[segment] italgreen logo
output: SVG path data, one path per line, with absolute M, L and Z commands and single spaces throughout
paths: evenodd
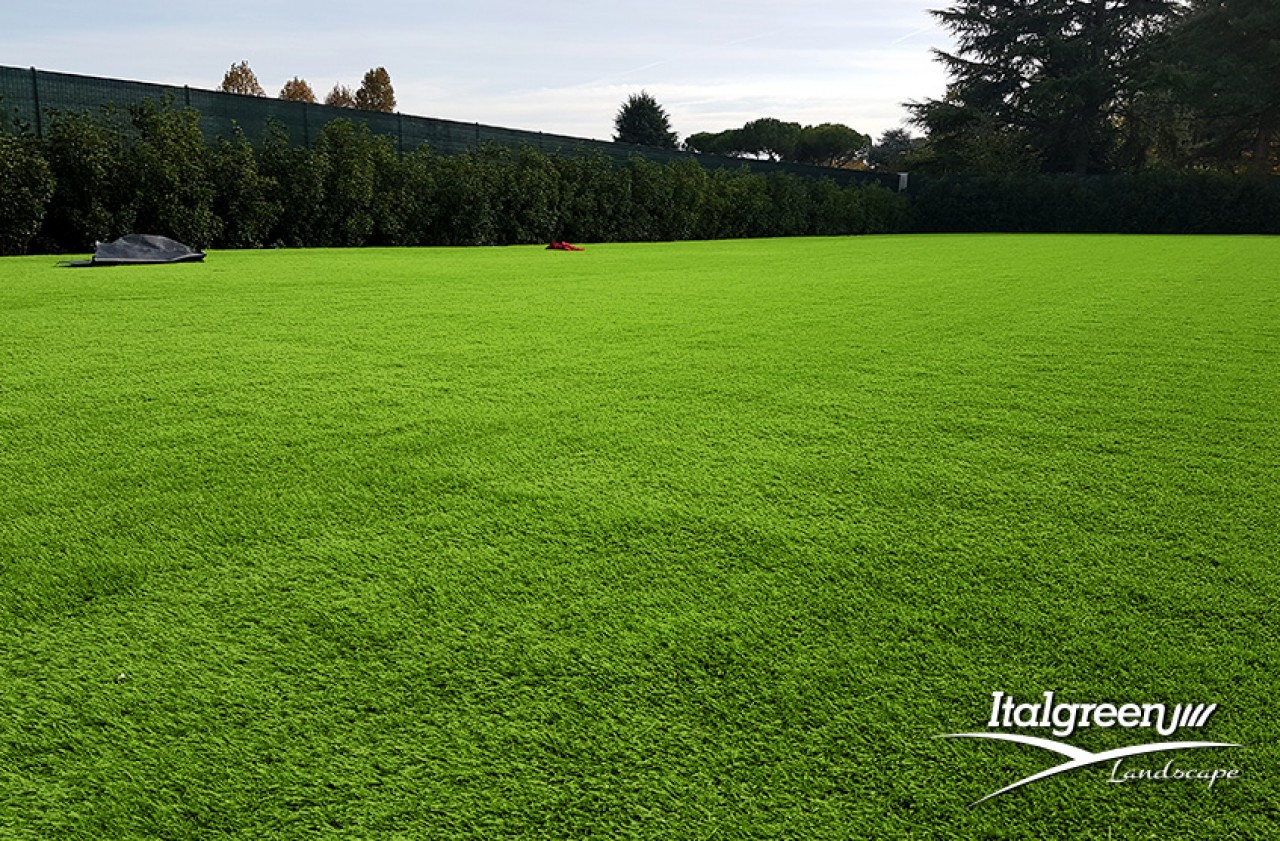
M 1239 744 L 1196 740 L 1166 741 L 1135 745 L 1095 753 L 1052 739 L 1019 733 L 1000 732 L 1006 729 L 1048 729 L 1053 736 L 1066 738 L 1085 728 L 1150 730 L 1163 737 L 1170 737 L 1182 730 L 1198 730 L 1205 726 L 1218 708 L 1217 704 L 1177 704 L 1172 707 L 1162 703 L 1061 703 L 1051 690 L 1036 701 L 1019 703 L 1014 696 L 998 691 L 992 693 L 992 704 L 987 731 L 945 734 L 939 738 L 968 738 L 1010 742 L 1044 749 L 1066 757 L 1067 761 L 1017 781 L 974 801 L 975 805 L 1033 782 L 1085 767 L 1111 762 L 1110 783 L 1135 783 L 1145 781 L 1197 781 L 1212 786 L 1219 781 L 1238 779 L 1240 771 L 1234 768 L 1178 768 L 1172 759 L 1159 769 L 1123 769 L 1124 761 L 1143 755 L 1202 748 L 1239 748 Z

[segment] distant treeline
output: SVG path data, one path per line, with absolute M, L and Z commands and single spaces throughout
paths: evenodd
M 491 245 L 538 243 L 561 239 L 595 242 L 856 234 L 902 230 L 906 220 L 906 198 L 880 186 L 840 186 L 829 180 L 706 168 L 690 158 L 659 164 L 637 156 L 624 164 L 602 155 L 555 156 L 530 148 L 490 146 L 450 155 L 435 154 L 428 146 L 400 154 L 391 138 L 372 133 L 364 123 L 339 119 L 328 123 L 310 149 L 294 143 L 281 126 L 272 126 L 256 144 L 242 134 L 207 144 L 194 111 L 148 101 L 123 111 L 52 114 L 40 138 L 0 133 L 0 254 L 80 252 L 129 232 L 164 234 L 196 247 Z

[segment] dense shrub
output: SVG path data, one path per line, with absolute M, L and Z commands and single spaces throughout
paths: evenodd
M 619 223 L 620 240 L 628 241 L 659 241 L 668 238 L 665 218 L 672 208 L 673 184 L 664 165 L 640 156 L 632 156 L 628 165 L 630 185 L 629 194 L 629 207 L 623 210 Z
M 665 165 L 670 182 L 671 205 L 662 231 L 664 240 L 683 240 L 704 238 L 707 196 L 711 185 L 706 169 L 692 159 L 676 159 Z
M 426 240 L 432 244 L 461 246 L 466 245 L 491 245 L 498 241 L 498 229 L 492 173 L 486 163 L 483 153 L 471 151 L 459 155 L 435 157 L 436 191 L 433 197 L 437 210 L 433 226 Z
M 495 240 L 497 244 L 524 244 L 550 241 L 555 236 L 558 225 L 560 197 L 557 171 L 549 158 L 531 147 L 523 146 L 516 150 L 498 146 L 485 146 L 477 153 L 483 168 L 490 173 L 487 181 L 493 192 L 491 202 L 496 221 Z
M 765 227 L 762 233 L 766 236 L 792 236 L 805 235 L 811 233 L 810 220 L 810 199 L 809 192 L 804 182 L 798 177 L 783 173 L 773 173 L 766 176 L 767 193 L 770 203 L 770 211 L 764 219 Z
M 882 186 L 873 184 L 865 188 L 851 192 L 850 198 L 858 205 L 858 209 L 853 211 L 859 220 L 859 228 L 849 233 L 881 234 L 894 233 L 903 230 L 908 222 L 909 206 L 905 197 Z
M 127 135 L 119 113 L 108 111 L 98 116 L 87 113 L 64 112 L 51 115 L 43 146 L 56 186 L 40 236 L 41 245 L 47 250 L 80 251 L 91 249 L 96 242 L 112 240 L 131 231 L 136 213 L 126 162 Z
M 271 123 L 259 155 L 261 173 L 268 181 L 268 198 L 282 209 L 268 233 L 268 243 L 292 247 L 302 247 L 321 243 L 326 183 L 329 177 L 329 159 L 326 154 L 303 147 L 293 146 L 286 130 L 278 123 Z
M 930 232 L 1059 232 L 1146 233 L 1280 233 L 1280 178 L 1250 179 L 1217 173 L 1156 171 L 1114 176 L 1043 175 L 1019 177 L 948 177 L 916 179 L 910 191 L 911 207 L 910 230 Z
M 716 170 L 711 173 L 711 185 L 705 209 L 707 217 L 707 232 L 704 238 L 741 238 L 761 235 L 766 230 L 771 212 L 771 204 L 767 189 L 767 179 L 764 175 L 753 173 L 744 167 L 736 171 L 726 170 Z
M 213 210 L 215 192 L 212 176 L 212 152 L 205 142 L 199 126 L 199 114 L 191 109 L 178 110 L 150 101 L 145 101 L 129 110 L 136 137 L 126 154 L 127 169 L 131 179 L 132 204 L 136 209 L 135 223 L 140 232 L 166 234 L 196 248 L 209 247 L 219 240 L 223 225 Z
M 624 238 L 622 233 L 623 221 L 630 215 L 631 197 L 631 184 L 629 171 L 601 153 L 594 153 L 586 155 L 555 158 L 554 163 L 557 170 L 560 191 L 557 239 L 592 242 L 620 241 Z
M 237 126 L 233 140 L 221 139 L 213 152 L 212 171 L 215 187 L 214 210 L 222 226 L 221 245 L 233 248 L 259 247 L 268 241 L 272 228 L 283 211 L 282 205 L 273 196 L 276 184 L 260 172 L 254 149 Z
M 45 215 L 48 202 L 54 191 L 54 181 L 50 168 L 32 140 L 0 133 L 0 255 L 23 254 L 39 230 Z
M 379 205 L 377 188 L 381 180 L 378 173 L 392 168 L 396 153 L 389 138 L 373 134 L 366 124 L 340 119 L 325 124 L 315 150 L 327 158 L 328 165 L 325 172 L 324 195 L 315 244 L 342 247 L 354 247 L 366 244 L 374 233 Z
M 865 191 L 844 190 L 828 179 L 809 181 L 807 186 L 811 220 L 810 234 L 821 236 L 845 235 L 863 233 L 866 226 L 866 216 L 863 195 Z
M 428 146 L 424 145 L 418 149 L 397 158 L 393 167 L 380 169 L 378 192 L 381 200 L 376 214 L 373 244 L 395 246 L 414 246 L 431 244 L 431 233 L 436 224 L 438 207 L 433 197 L 437 192 L 437 160 Z

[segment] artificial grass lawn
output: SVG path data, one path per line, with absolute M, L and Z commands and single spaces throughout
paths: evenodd
M 60 271 L 45 257 L 0 260 L 0 838 L 95 838 L 1262 838 L 1279 831 L 1275 697 L 1280 369 L 1280 240 L 1260 238 L 912 237 L 594 246 L 577 255 L 532 248 L 213 253 L 204 265 Z M 1238 781 L 1111 784 L 1103 765 L 1056 776 L 971 808 L 974 800 L 1063 759 L 1025 746 L 935 737 L 985 728 L 994 690 L 1030 701 L 1049 689 L 1068 702 L 1219 703 L 1209 727 L 1177 735 L 1244 746 L 1168 754 L 1136 765 L 1242 769 Z M 1160 740 L 1153 732 L 1092 729 L 1067 740 L 1090 751 Z

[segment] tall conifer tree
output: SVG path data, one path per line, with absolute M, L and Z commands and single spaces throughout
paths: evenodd
M 934 50 L 951 78 L 945 98 L 911 105 L 915 121 L 941 140 L 939 148 L 947 152 L 949 141 L 958 155 L 973 154 L 972 144 L 986 137 L 989 142 L 1008 146 L 996 159 L 1020 150 L 1035 155 L 1046 170 L 1082 173 L 1105 168 L 1116 141 L 1118 110 L 1137 66 L 1144 58 L 1144 43 L 1174 12 L 1175 0 L 961 0 L 947 9 L 930 11 L 955 36 L 956 51 Z
M 1275 0 L 1193 0 L 1189 12 L 1171 34 L 1166 54 L 1172 91 L 1194 114 L 1196 134 L 1202 158 L 1220 164 L 1243 166 L 1250 174 L 1263 175 L 1280 168 L 1280 3 Z
M 668 115 L 651 94 L 643 92 L 631 95 L 621 107 L 615 118 L 615 142 L 627 143 L 673 149 L 677 148 L 677 135 L 671 129 Z

